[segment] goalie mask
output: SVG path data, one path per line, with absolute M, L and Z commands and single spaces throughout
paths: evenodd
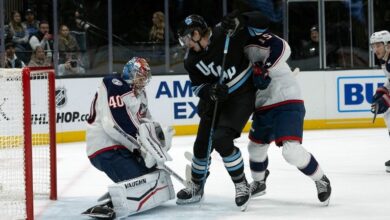
M 151 78 L 151 71 L 149 65 L 145 59 L 137 57 L 134 57 L 126 63 L 123 69 L 122 76 L 122 77 L 128 84 L 133 86 L 134 90 L 138 92 L 138 93 L 144 89 L 144 88 L 149 82 Z

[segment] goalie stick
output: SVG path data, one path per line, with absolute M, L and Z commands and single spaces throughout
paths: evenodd
M 162 167 L 157 167 L 162 169 L 166 170 L 165 171 L 176 179 L 186 187 L 187 187 L 187 182 L 189 181 L 184 179 L 174 171 L 171 168 L 164 164 L 165 165 L 160 166 Z

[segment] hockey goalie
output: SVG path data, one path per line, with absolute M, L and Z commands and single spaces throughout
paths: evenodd
M 114 183 L 108 187 L 108 192 L 97 201 L 101 202 L 82 213 L 91 217 L 107 219 L 121 219 L 133 214 L 154 208 L 171 199 L 175 198 L 175 194 L 169 173 L 163 169 L 165 162 L 172 159 L 167 152 L 170 147 L 173 129 L 162 129 L 159 123 L 153 121 L 148 109 L 146 93 L 144 89 L 151 78 L 150 68 L 146 60 L 142 58 L 134 57 L 125 65 L 121 75 L 109 75 L 103 78 L 102 82 L 92 102 L 87 128 L 87 154 L 93 166 L 107 175 Z

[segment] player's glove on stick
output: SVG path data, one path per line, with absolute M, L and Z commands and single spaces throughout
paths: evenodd
M 377 114 L 381 114 L 387 111 L 390 105 L 390 95 L 388 94 L 384 94 L 372 104 L 371 108 L 371 112 L 375 114 L 377 111 Z
M 225 101 L 228 97 L 228 87 L 224 84 L 215 83 L 211 85 L 209 89 L 209 96 L 211 100 L 221 102 Z
M 221 26 L 223 29 L 225 33 L 231 33 L 231 35 L 233 35 L 244 27 L 245 19 L 240 15 L 240 11 L 238 10 L 234 10 L 234 11 L 223 17 L 221 22 Z
M 389 92 L 387 88 L 382 86 L 382 87 L 377 88 L 377 89 L 372 99 L 372 103 L 374 103 L 375 102 L 385 94 L 389 94 Z
M 262 63 L 258 62 L 253 65 L 253 81 L 255 85 L 255 87 L 259 89 L 259 90 L 263 90 L 267 88 L 269 85 L 271 81 L 271 78 L 269 77 L 269 73 Z

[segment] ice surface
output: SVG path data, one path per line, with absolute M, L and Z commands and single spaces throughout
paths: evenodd
M 252 199 L 246 212 L 241 212 L 234 202 L 234 187 L 219 155 L 214 152 L 212 155 L 211 174 L 206 184 L 204 200 L 198 204 L 183 206 L 177 206 L 174 199 L 159 207 L 134 216 L 130 219 L 176 219 L 180 220 L 201 219 L 221 219 L 225 220 L 236 219 L 282 220 L 323 219 L 384 220 L 390 220 L 390 173 L 385 173 L 384 161 L 390 160 L 390 140 L 387 130 L 383 129 L 364 129 L 305 131 L 303 146 L 314 155 L 330 180 L 333 190 L 329 206 L 325 207 L 318 201 L 314 182 L 284 160 L 280 149 L 273 144 L 269 149 L 269 168 L 271 173 L 267 181 L 267 192 L 264 196 Z M 36 219 L 52 220 L 57 219 L 90 219 L 79 214 L 94 204 L 97 198 L 106 192 L 107 185 L 112 183 L 103 173 L 94 168 L 86 157 L 85 148 L 85 143 L 58 144 L 58 189 L 59 199 L 55 201 L 40 200 L 35 203 Z M 184 151 L 191 151 L 195 136 L 181 136 L 173 138 L 173 146 L 170 153 L 175 160 L 166 164 L 184 177 L 185 167 L 188 162 L 184 157 Z M 242 151 L 245 162 L 245 170 L 247 177 L 251 179 L 248 160 L 248 153 L 246 147 L 249 140 L 245 132 L 240 139 L 236 139 L 236 144 Z M 173 178 L 174 185 L 176 192 L 182 188 L 181 184 Z

